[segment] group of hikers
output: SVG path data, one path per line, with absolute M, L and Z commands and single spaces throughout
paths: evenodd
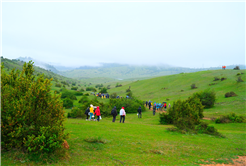
M 160 110 L 161 112 L 164 108 L 166 110 L 167 109 L 167 105 L 166 102 L 160 103 L 158 103 L 154 102 L 154 103 L 149 100 L 149 102 L 147 101 L 145 102 L 145 106 L 150 108 L 149 109 L 150 111 L 152 107 L 153 113 L 154 116 L 157 110 L 158 112 Z M 170 102 L 168 106 L 170 109 L 171 105 Z
M 101 115 L 99 106 L 93 106 L 91 103 L 90 108 L 88 107 L 85 112 L 86 116 L 87 116 L 86 121 L 97 121 L 99 122 L 101 118 Z M 124 108 L 125 107 L 122 107 L 119 112 L 120 116 L 120 123 L 123 122 L 124 124 L 125 120 L 126 112 Z M 113 117 L 112 123 L 113 122 L 115 122 L 116 118 L 116 117 L 118 114 L 116 108 L 116 107 L 115 105 L 111 112 L 111 114 Z M 138 111 L 138 118 L 142 118 L 142 112 L 141 107 L 140 105 L 137 111 Z M 94 108 L 96 107 L 96 109 L 94 112 Z M 97 119 L 95 119 L 95 116 L 97 116 Z M 90 115 L 90 119 L 89 117 Z
M 99 106 L 93 106 L 91 103 L 90 107 L 87 108 L 85 112 L 86 116 L 87 116 L 86 121 L 95 121 L 97 120 L 99 122 L 101 118 L 101 115 Z M 152 103 L 149 99 L 149 103 L 148 101 L 145 102 L 145 106 L 150 108 L 149 109 L 150 111 L 152 107 L 153 113 L 154 116 L 156 112 L 156 111 L 165 109 L 165 110 L 167 109 L 167 105 L 166 102 L 160 103 L 155 103 L 157 102 Z M 120 123 L 123 122 L 124 124 L 125 120 L 126 112 L 124 108 L 125 107 L 122 107 L 119 112 L 120 116 Z M 116 118 L 116 117 L 118 114 L 116 108 L 116 106 L 115 105 L 111 112 L 111 114 L 113 117 L 112 123 L 113 122 L 115 122 Z M 137 111 L 138 118 L 142 118 L 142 110 L 140 105 Z M 169 108 L 171 107 L 170 102 L 168 106 Z M 95 116 L 97 116 L 97 119 L 95 119 Z M 95 108 L 95 112 L 94 110 Z M 89 117 L 90 115 L 90 119 Z
M 109 94 L 108 93 L 106 94 L 102 93 L 101 95 L 101 93 L 97 93 L 96 96 L 102 98 L 102 99 L 105 98 L 109 98 Z M 95 95 L 95 94 L 94 93 L 94 95 Z

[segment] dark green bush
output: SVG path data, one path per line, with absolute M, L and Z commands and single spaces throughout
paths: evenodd
M 229 113 L 231 114 L 220 116 L 220 117 L 215 119 L 215 123 L 244 123 L 246 122 L 246 118 L 243 116 L 239 116 L 234 113 Z
M 100 93 L 107 93 L 107 88 L 103 87 L 99 92 Z
M 93 87 L 86 87 L 86 91 L 91 91 L 96 92 L 97 90 Z
M 76 96 L 82 96 L 84 94 L 82 92 L 78 92 L 78 91 L 73 94 Z
M 217 77 L 216 78 L 215 76 L 213 81 L 217 81 L 221 79 Z
M 216 92 L 215 94 L 214 90 L 210 90 L 209 89 L 193 94 L 193 96 L 195 96 L 199 98 L 201 102 L 204 107 L 205 108 L 209 108 L 213 107 L 216 100 Z
M 23 68 L 21 72 L 14 69 L 8 75 L 3 68 L 3 64 L 1 67 L 1 138 L 1 146 L 2 150 L 20 149 L 27 152 L 43 154 L 44 153 L 52 153 L 57 149 L 61 148 L 62 144 L 68 135 L 64 133 L 64 120 L 65 120 L 63 107 L 60 99 L 60 95 L 58 95 L 51 93 L 51 79 L 44 79 L 44 75 L 39 75 L 37 78 L 34 74 L 33 62 L 28 63 L 24 63 Z
M 77 90 L 79 88 L 77 87 L 71 87 L 71 90 Z
M 65 98 L 63 101 L 63 108 L 64 106 L 67 110 L 67 108 L 72 108 L 73 106 L 73 101 L 69 98 Z
M 67 98 L 69 98 L 73 100 L 77 100 L 76 95 L 75 97 L 74 92 L 69 91 L 65 89 L 63 89 L 61 97 L 62 99 Z
M 73 118 L 82 117 L 84 113 L 85 112 L 80 109 L 81 108 L 75 107 L 73 107 L 70 113 L 68 113 L 68 118 L 71 117 Z
M 222 81 L 227 79 L 228 78 L 222 77 L 221 80 Z
M 204 134 L 202 133 L 206 134 L 213 135 L 221 137 L 226 137 L 224 136 L 215 129 L 214 126 L 209 126 L 208 123 L 204 122 L 201 122 L 200 124 L 195 127 L 195 130 L 199 133 Z
M 236 81 L 239 82 L 244 82 L 241 77 L 240 75 Z

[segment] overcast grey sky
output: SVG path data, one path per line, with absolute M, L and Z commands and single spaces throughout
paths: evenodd
M 68 66 L 96 65 L 101 62 L 107 63 L 148 64 L 154 65 L 159 63 L 185 67 L 211 67 L 236 64 L 245 64 L 245 2 L 133 2 L 9 2 L 2 2 L 2 55 L 7 58 L 11 59 L 21 57 L 29 57 L 46 62 L 50 62 Z

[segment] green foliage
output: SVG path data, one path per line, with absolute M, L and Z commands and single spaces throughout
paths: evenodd
M 220 117 L 215 119 L 215 123 L 246 123 L 246 119 L 245 117 L 241 115 L 239 116 L 234 113 L 229 113 L 231 114 L 220 116 Z
M 129 89 L 128 93 L 126 95 L 130 97 L 133 97 L 133 94 L 131 90 Z
M 79 100 L 80 101 L 78 102 L 83 104 L 84 103 L 88 103 L 89 101 L 88 97 L 86 96 L 81 96 L 83 97 Z
M 60 92 L 61 91 L 55 90 L 54 93 L 59 94 Z
M 64 98 L 68 98 L 72 100 L 77 100 L 77 99 L 73 92 L 69 91 L 65 89 L 63 89 L 62 92 L 61 98 L 64 99 Z
M 183 101 L 179 100 L 178 100 L 173 103 L 173 106 L 168 109 L 168 113 L 161 113 L 160 116 L 160 123 L 163 124 L 173 124 L 179 128 L 183 130 L 185 128 L 190 129 L 194 129 L 194 125 L 198 124 L 200 123 L 200 119 L 203 118 L 203 107 L 205 107 L 201 104 L 200 99 L 195 96 L 193 96 Z
M 71 87 L 71 90 L 77 90 L 79 88 L 77 87 Z
M 103 87 L 103 84 L 98 84 L 94 87 L 98 88 Z
M 51 80 L 45 79 L 43 75 L 39 75 L 37 78 L 33 75 L 34 71 L 33 62 L 24 63 L 22 72 L 13 70 L 8 74 L 3 70 L 4 66 L 1 66 L 1 127 L 2 131 L 1 134 L 2 138 L 1 141 L 2 149 L 7 149 L 7 150 L 15 148 L 23 149 L 34 153 L 53 152 L 55 149 L 60 148 L 64 140 L 68 137 L 64 132 L 64 125 L 63 123 L 65 119 L 62 103 L 59 95 L 51 94 Z
M 103 87 L 99 92 L 100 93 L 107 93 L 107 88 Z
M 76 96 L 82 96 L 84 94 L 81 92 L 76 91 L 74 94 Z
M 140 105 L 142 109 L 142 112 L 146 111 L 146 109 L 143 105 L 142 101 L 139 100 L 134 98 L 132 99 L 128 99 L 124 98 L 120 99 L 114 99 L 110 98 L 109 105 L 110 110 L 111 108 L 110 112 L 115 105 L 118 110 L 119 110 L 123 107 L 124 107 L 126 112 L 129 113 L 136 113 L 138 108 L 139 108 Z
M 73 101 L 69 98 L 65 98 L 63 101 L 63 108 L 64 106 L 67 110 L 67 108 L 72 108 L 73 106 Z
M 82 92 L 86 91 L 82 88 L 78 91 Z
M 55 87 L 61 87 L 61 84 L 57 83 L 56 82 Z
M 216 94 L 214 90 L 212 90 L 206 89 L 206 90 L 193 94 L 193 95 L 197 97 L 201 100 L 202 104 L 204 107 L 205 108 L 210 108 L 214 106 L 216 99 Z
M 70 113 L 69 112 L 67 117 L 69 118 L 70 117 L 74 118 L 81 117 L 82 117 L 84 113 L 83 112 L 80 108 L 76 107 L 73 107 Z
M 204 122 L 201 122 L 200 124 L 195 127 L 195 129 L 198 133 L 202 134 L 204 134 L 202 133 L 216 136 L 223 137 L 224 139 L 225 135 L 224 137 L 221 133 L 218 132 L 216 128 L 213 127 L 215 126 L 209 126 L 208 123 Z
M 97 90 L 93 87 L 86 87 L 86 91 L 91 91 L 96 92 Z

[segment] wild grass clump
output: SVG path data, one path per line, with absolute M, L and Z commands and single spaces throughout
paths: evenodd
M 224 115 L 219 117 L 214 120 L 216 124 L 217 123 L 246 123 L 246 119 L 245 117 L 241 115 L 239 116 L 234 113 L 230 113 L 229 115 Z
M 90 138 L 86 138 L 83 140 L 89 143 L 100 143 L 105 144 L 108 142 L 100 137 L 88 137 Z
M 221 80 L 222 81 L 226 80 L 227 78 L 226 77 L 222 77 Z
M 216 78 L 215 76 L 213 81 L 217 81 L 221 79 L 217 77 Z
M 232 90 L 231 92 L 227 92 L 225 95 L 226 99 L 228 97 L 233 97 L 238 95 L 234 92 Z

